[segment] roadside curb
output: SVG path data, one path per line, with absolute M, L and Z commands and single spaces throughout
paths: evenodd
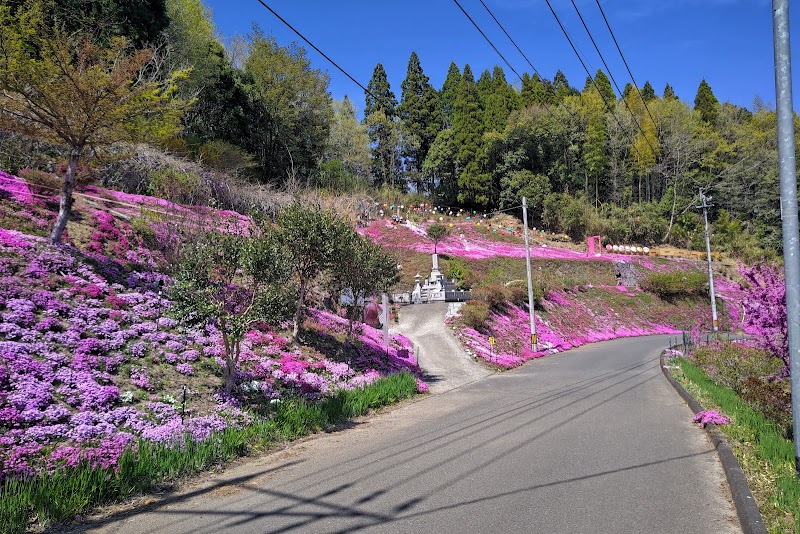
M 736 459 L 725 435 L 713 424 L 708 424 L 706 428 L 717 451 L 727 479 L 740 523 L 744 534 L 768 534 L 760 512 L 747 483 L 746 477 Z M 668 381 L 685 401 L 694 413 L 702 412 L 703 408 L 670 373 L 666 365 L 663 351 L 660 357 L 660 365 L 662 372 Z

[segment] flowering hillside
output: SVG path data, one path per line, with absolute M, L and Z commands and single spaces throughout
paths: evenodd
M 246 334 L 237 374 L 238 396 L 225 396 L 220 386 L 224 352 L 220 333 L 212 324 L 198 328 L 184 328 L 169 316 L 170 302 L 164 291 L 171 279 L 157 270 L 158 256 L 129 222 L 145 208 L 183 209 L 155 199 L 93 189 L 80 199 L 76 211 L 77 224 L 69 224 L 70 240 L 80 246 L 53 246 L 44 238 L 54 215 L 48 198 L 33 194 L 21 180 L 4 174 L 0 178 L 0 474 L 0 479 L 21 477 L 67 465 L 87 464 L 103 468 L 113 467 L 132 441 L 139 438 L 158 443 L 181 444 L 187 435 L 199 442 L 226 428 L 247 425 L 252 418 L 246 405 L 266 406 L 286 396 L 322 397 L 368 384 L 381 376 L 405 370 L 419 373 L 407 339 L 394 335 L 387 354 L 379 331 L 359 323 L 354 336 L 347 340 L 348 321 L 324 311 L 312 311 L 304 324 L 304 344 L 290 344 L 281 333 L 262 325 Z M 218 220 L 241 219 L 236 213 L 214 213 Z M 104 201 L 121 202 L 109 210 L 95 208 Z M 9 228 L 24 226 L 29 234 Z
M 639 289 L 613 285 L 613 271 L 610 262 L 631 264 L 634 273 L 642 279 L 652 272 L 684 271 L 703 268 L 704 264 L 691 260 L 654 258 L 643 256 L 606 253 L 590 257 L 586 252 L 555 242 L 543 232 L 531 232 L 531 257 L 535 264 L 534 283 L 543 286 L 542 310 L 536 312 L 538 344 L 536 353 L 530 350 L 528 309 L 511 303 L 492 307 L 485 322 L 477 329 L 465 323 L 459 315 L 447 320 L 468 352 L 477 358 L 501 368 L 515 367 L 528 360 L 590 343 L 623 337 L 659 334 L 679 334 L 683 331 L 696 335 L 710 330 L 711 316 L 708 300 L 686 299 L 665 301 Z M 473 272 L 472 279 L 480 285 L 490 276 L 495 283 L 525 279 L 525 243 L 517 230 L 487 227 L 486 219 L 481 225 L 455 220 L 449 227 L 449 236 L 438 243 L 437 250 L 443 258 L 464 258 Z M 422 253 L 432 253 L 433 243 L 426 235 L 426 225 L 409 222 L 397 224 L 390 220 L 380 220 L 361 230 L 362 234 L 387 247 Z M 720 326 L 727 331 L 741 327 L 742 290 L 739 284 L 717 275 L 715 286 L 720 303 Z M 411 267 L 423 269 L 430 265 L 427 259 L 414 257 Z M 490 346 L 489 337 L 496 343 Z

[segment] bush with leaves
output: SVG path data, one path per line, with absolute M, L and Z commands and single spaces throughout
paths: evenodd
M 296 305 L 293 321 L 292 337 L 297 338 L 309 290 L 320 275 L 335 265 L 340 244 L 352 230 L 345 220 L 332 211 L 294 203 L 284 208 L 277 216 L 278 236 L 286 252 L 288 265 L 296 286 Z
M 652 273 L 645 278 L 641 283 L 642 289 L 655 294 L 664 300 L 670 300 L 680 298 L 688 298 L 701 296 L 708 293 L 708 281 L 707 274 L 695 271 L 696 272 L 684 272 Z
M 468 302 L 460 309 L 461 319 L 466 326 L 474 329 L 480 331 L 484 329 L 489 318 L 490 314 L 490 310 L 489 305 L 485 302 L 475 300 Z
M 354 321 L 359 318 L 364 304 L 369 297 L 388 292 L 389 288 L 396 283 L 399 275 L 397 268 L 397 260 L 380 246 L 369 241 L 352 230 L 345 232 L 338 244 L 336 258 L 331 264 L 330 271 L 332 286 L 336 295 L 345 293 L 349 297 L 349 302 L 346 306 L 349 323 L 349 333 L 352 334 Z
M 240 347 L 246 333 L 258 323 L 275 325 L 289 318 L 294 304 L 292 292 L 285 285 L 289 270 L 286 252 L 272 229 L 266 226 L 254 231 L 254 235 L 210 231 L 187 245 L 177 272 L 169 290 L 169 296 L 174 302 L 171 312 L 174 317 L 188 324 L 202 324 L 213 323 L 221 332 L 225 350 L 225 364 L 223 371 L 226 391 L 232 390 L 240 353 Z

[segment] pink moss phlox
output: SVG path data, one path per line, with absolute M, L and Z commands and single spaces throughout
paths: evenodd
M 729 417 L 715 410 L 705 410 L 697 413 L 693 418 L 693 422 L 704 428 L 708 424 L 723 425 L 728 424 L 732 421 Z
M 0 188 L 7 192 L 13 200 L 26 207 L 31 207 L 34 203 L 34 198 L 32 193 L 26 182 L 21 178 L 12 175 L 3 171 L 0 171 Z

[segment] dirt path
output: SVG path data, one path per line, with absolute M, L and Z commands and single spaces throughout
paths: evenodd
M 420 365 L 425 373 L 425 379 L 432 393 L 441 393 L 490 375 L 492 372 L 474 361 L 467 355 L 444 322 L 448 307 L 448 303 L 431 303 L 405 306 L 399 310 L 399 324 L 390 331 L 407 336 L 418 350 Z

